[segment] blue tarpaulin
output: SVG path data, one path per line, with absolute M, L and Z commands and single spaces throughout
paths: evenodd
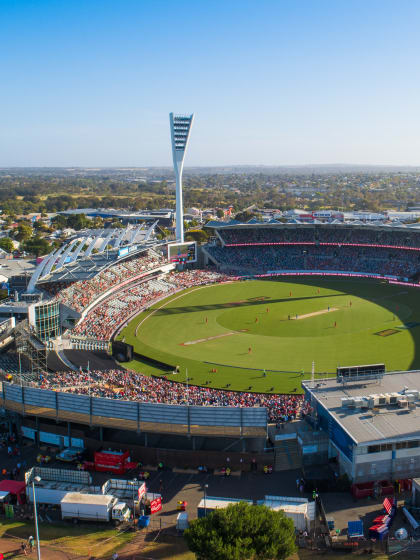
M 363 537 L 364 535 L 363 525 L 362 521 L 349 521 L 348 524 L 348 535 L 350 538 Z

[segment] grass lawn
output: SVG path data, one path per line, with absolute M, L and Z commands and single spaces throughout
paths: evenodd
M 173 366 L 179 365 L 182 372 L 170 378 L 184 383 L 187 369 L 190 383 L 200 385 L 209 380 L 211 387 L 225 388 L 228 383 L 232 389 L 268 392 L 272 386 L 277 393 L 299 391 L 301 379 L 309 377 L 313 360 L 317 375 L 334 374 L 337 366 L 385 363 L 387 370 L 420 368 L 420 358 L 416 352 L 417 340 L 420 335 L 420 295 L 417 290 L 373 281 L 345 280 L 325 280 L 317 278 L 297 281 L 256 280 L 215 285 L 187 290 L 153 306 L 133 320 L 119 335 L 128 343 L 133 344 L 137 353 Z M 164 374 L 164 369 L 139 358 L 125 365 L 130 368 L 148 374 Z
M 54 525 L 41 523 L 39 529 L 41 546 L 44 546 L 57 549 L 61 551 L 82 556 L 94 555 L 100 557 L 100 555 L 109 555 L 127 544 L 134 536 L 135 532 L 120 533 L 116 530 L 105 525 L 90 525 L 85 524 L 79 525 L 66 524 Z M 5 521 L 0 524 L 0 537 L 16 537 L 22 539 L 27 540 L 29 536 L 34 534 L 34 527 L 33 523 L 17 521 Z
M 167 559 L 176 560 L 195 560 L 195 555 L 189 551 L 185 541 L 182 537 L 176 537 L 163 534 L 156 542 L 147 543 L 142 553 L 146 557 L 155 560 L 163 560 Z
M 185 542 L 182 537 L 175 537 L 163 535 L 157 542 L 148 544 L 142 552 L 145 558 L 156 560 L 195 560 L 195 555 L 189 551 Z M 287 560 L 312 560 L 318 558 L 322 558 L 330 560 L 343 560 L 351 556 L 347 552 L 339 553 L 317 553 L 313 551 L 305 549 L 300 549 Z M 357 555 L 357 559 L 364 560 L 374 558 L 377 560 L 387 560 L 391 557 L 385 554 L 373 555 L 363 555 Z M 403 553 L 397 556 L 401 560 L 407 560 L 414 557 L 413 553 L 412 555 Z

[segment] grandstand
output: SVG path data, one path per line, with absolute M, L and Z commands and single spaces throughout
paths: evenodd
M 379 225 L 359 226 L 344 224 L 239 224 L 219 226 L 214 223 L 210 226 L 215 230 L 217 240 L 204 248 L 207 259 L 222 270 L 234 272 L 238 274 L 273 274 L 318 272 L 323 273 L 356 274 L 387 278 L 391 280 L 417 281 L 420 268 L 420 230 L 404 226 Z
M 24 304 L 28 305 L 28 318 L 33 318 L 31 336 L 37 336 L 55 357 L 48 360 L 48 370 L 37 378 L 24 375 L 21 388 L 4 383 L 3 392 L 4 407 L 12 413 L 49 422 L 75 423 L 100 429 L 98 439 L 111 441 L 125 431 L 137 433 L 143 445 L 170 445 L 157 436 L 204 437 L 193 442 L 192 447 L 205 449 L 209 439 L 214 439 L 213 449 L 231 445 L 233 450 L 254 451 L 264 448 L 268 422 L 279 425 L 308 415 L 311 409 L 301 395 L 268 394 L 181 384 L 164 377 L 156 378 L 125 370 L 106 356 L 105 352 L 116 333 L 134 317 L 159 301 L 186 289 L 251 277 L 302 274 L 321 274 L 358 275 L 417 285 L 420 268 L 420 232 L 414 228 L 325 224 L 277 224 L 212 224 L 216 240 L 201 248 L 207 268 L 175 272 L 150 228 L 129 227 L 122 231 L 88 233 L 74 239 L 39 265 L 32 278 L 29 292 L 8 303 L 11 309 L 18 308 L 21 315 Z M 58 309 L 59 330 L 45 328 L 36 309 Z M 16 359 L 3 359 L 3 371 L 12 372 L 17 366 Z M 185 441 L 177 440 L 176 445 L 185 446 Z

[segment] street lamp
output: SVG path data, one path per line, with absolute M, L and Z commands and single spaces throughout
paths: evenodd
M 136 478 L 131 481 L 129 481 L 129 483 L 132 487 L 133 508 L 133 521 L 135 524 L 135 508 L 134 489 L 136 485 L 137 485 L 139 481 Z
M 33 496 L 34 508 L 35 530 L 36 534 L 37 550 L 37 560 L 41 560 L 40 544 L 39 539 L 38 519 L 37 516 L 36 496 L 35 487 L 35 481 L 39 483 L 41 481 L 41 477 L 39 476 L 35 476 L 32 481 Z
M 206 500 L 207 494 L 208 484 L 204 484 L 204 504 L 205 518 L 206 516 Z

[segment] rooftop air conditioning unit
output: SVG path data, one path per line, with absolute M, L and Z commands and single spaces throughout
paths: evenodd
M 398 394 L 398 393 L 393 392 L 395 393 L 390 393 L 387 395 L 388 399 L 388 403 L 391 405 L 393 405 L 397 404 L 399 395 Z
M 408 390 L 407 390 L 405 394 L 406 396 L 411 395 L 415 397 L 415 400 L 418 400 L 419 398 L 419 392 L 418 390 L 410 389 Z
M 353 398 L 348 398 L 348 405 L 346 405 L 350 408 L 354 408 L 355 406 L 355 399 Z
M 400 399 L 398 403 L 398 406 L 401 408 L 408 408 L 408 401 L 405 399 Z
M 370 395 L 370 399 L 374 400 L 373 401 L 373 406 L 378 406 L 379 404 L 379 399 L 380 395 L 374 394 L 375 395 Z
M 363 397 L 362 400 L 360 407 L 363 409 L 365 409 L 369 408 L 369 399 L 365 397 Z
M 341 404 L 342 408 L 348 408 L 348 402 L 349 400 L 346 396 L 345 398 L 341 398 Z
M 409 393 L 405 395 L 406 399 L 409 403 L 414 403 L 416 400 L 416 396 L 413 394 Z
M 381 394 L 379 395 L 378 396 L 378 406 L 385 406 L 387 403 L 387 398 L 385 394 Z
M 361 408 L 363 400 L 363 398 L 361 397 L 355 397 L 354 402 L 354 406 L 357 408 Z
M 375 401 L 373 396 L 369 396 L 368 398 L 367 396 L 368 404 L 368 408 L 370 409 L 374 408 L 375 404 Z

